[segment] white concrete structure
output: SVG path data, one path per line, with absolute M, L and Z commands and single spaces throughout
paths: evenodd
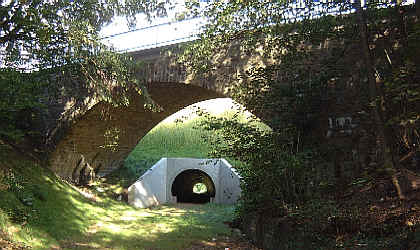
M 128 190 L 128 203 L 136 207 L 144 208 L 160 204 L 182 202 L 195 202 L 199 203 L 212 202 L 222 204 L 232 204 L 236 202 L 239 197 L 241 192 L 240 185 L 240 177 L 228 162 L 223 159 L 204 159 L 182 158 L 162 158 L 135 182 Z M 192 192 L 193 186 L 198 183 L 202 183 L 206 185 L 207 191 L 205 194 L 195 194 Z

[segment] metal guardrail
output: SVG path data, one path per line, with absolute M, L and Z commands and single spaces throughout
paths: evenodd
M 113 34 L 100 39 L 115 47 L 118 52 L 128 52 L 139 51 L 148 49 L 161 47 L 178 43 L 195 40 L 205 22 L 203 18 L 190 18 L 179 21 L 162 23 Z M 314 3 L 311 8 L 307 4 L 304 0 L 298 0 L 292 4 L 295 8 L 289 11 L 284 12 L 285 17 L 289 16 L 296 21 L 301 20 L 303 15 L 311 14 L 311 18 L 318 18 L 324 15 L 349 14 L 355 11 L 353 8 L 346 8 L 342 10 L 332 2 L 325 0 L 319 0 Z M 378 0 L 375 4 L 377 8 L 382 8 L 391 5 L 390 0 Z M 360 0 L 363 7 L 365 5 L 367 0 Z M 414 0 L 403 0 L 406 4 Z M 353 4 L 355 0 L 351 0 L 348 4 Z
M 123 53 L 127 52 L 131 52 L 145 50 L 154 48 L 163 47 L 169 45 L 181 43 L 191 41 L 196 40 L 196 37 L 194 36 L 189 36 L 187 37 L 179 38 L 171 40 L 159 42 L 157 43 L 147 44 L 131 48 L 120 50 L 117 51 Z
M 183 42 L 195 40 L 203 24 L 203 19 L 199 18 L 193 18 L 180 21 L 163 23 L 122 32 L 106 36 L 100 39 L 106 44 L 112 46 L 119 52 L 129 52 L 143 50 L 160 47 Z

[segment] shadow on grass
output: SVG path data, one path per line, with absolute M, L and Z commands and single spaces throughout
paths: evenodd
M 199 240 L 206 240 L 220 234 L 230 234 L 228 229 L 222 222 L 228 220 L 233 211 L 222 207 L 201 206 L 185 208 L 166 206 L 150 209 L 135 209 L 127 205 L 109 199 L 98 202 L 93 202 L 83 197 L 65 184 L 51 184 L 55 193 L 44 201 L 36 201 L 33 207 L 42 211 L 38 216 L 31 219 L 29 223 L 34 237 L 39 239 L 38 246 L 59 246 L 64 249 L 104 249 L 108 248 L 115 249 L 182 249 Z
M 124 219 L 117 219 L 107 222 L 102 222 L 90 228 L 86 238 L 73 242 L 63 241 L 62 246 L 68 248 L 88 249 L 92 248 L 129 249 L 184 249 L 196 241 L 208 240 L 219 235 L 229 235 L 229 229 L 223 224 L 223 220 L 230 219 L 222 216 L 217 217 L 218 220 L 208 221 L 205 216 L 199 216 L 202 211 L 208 209 L 203 207 L 199 208 L 189 209 L 183 214 L 178 213 L 175 215 L 172 214 L 176 208 L 161 207 L 163 211 L 168 210 L 172 211 L 164 216 L 152 213 L 148 209 L 132 210 L 127 211 L 134 217 L 127 217 Z M 150 214 L 150 216 L 136 216 L 136 212 Z M 222 210 L 218 209 L 220 211 L 214 211 L 216 214 Z

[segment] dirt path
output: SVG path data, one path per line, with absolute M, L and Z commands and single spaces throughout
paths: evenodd
M 220 238 L 215 238 L 210 241 L 203 241 L 197 242 L 191 245 L 192 246 L 186 249 L 188 250 L 214 250 L 218 249 L 231 250 L 241 249 L 239 250 L 260 250 L 242 237 L 218 237 Z

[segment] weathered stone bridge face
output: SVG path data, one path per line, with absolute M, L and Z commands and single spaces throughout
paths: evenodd
M 118 107 L 102 102 L 97 102 L 95 98 L 87 94 L 77 100 L 64 96 L 49 104 L 51 110 L 55 111 L 50 113 L 50 120 L 60 122 L 50 126 L 50 138 L 53 149 L 49 156 L 50 168 L 61 176 L 76 182 L 84 182 L 91 177 L 94 172 L 98 175 L 104 175 L 121 166 L 124 160 L 137 144 L 142 137 L 146 134 L 156 125 L 165 118 L 189 105 L 205 100 L 221 97 L 229 96 L 229 82 L 224 80 L 227 75 L 234 77 L 241 72 L 250 61 L 249 56 L 246 60 L 239 54 L 230 58 L 224 59 L 219 70 L 220 74 L 205 78 L 188 75 L 183 67 L 173 62 L 170 57 L 161 54 L 166 48 L 157 48 L 138 52 L 132 54 L 136 59 L 145 62 L 144 70 L 138 73 L 138 78 L 147 82 L 148 91 L 153 100 L 162 108 L 162 112 L 154 112 L 144 108 L 145 104 L 143 98 L 136 93 L 132 94 L 129 106 Z M 262 62 L 261 58 L 255 58 L 251 59 L 257 62 Z M 83 93 L 90 92 L 83 89 Z
M 105 174 L 116 168 L 120 167 L 123 161 L 134 148 L 142 137 L 146 134 L 163 119 L 185 107 L 194 103 L 205 100 L 222 96 L 216 92 L 195 86 L 176 83 L 168 84 L 162 84 L 154 83 L 153 87 L 149 89 L 152 98 L 163 108 L 163 112 L 154 112 L 144 108 L 144 102 L 142 97 L 134 94 L 128 107 L 116 107 L 102 102 L 95 105 L 74 123 L 68 131 L 64 138 L 60 141 L 50 157 L 51 169 L 63 177 L 70 178 L 74 181 L 81 181 L 88 175 L 89 171 L 93 170 L 98 174 Z

